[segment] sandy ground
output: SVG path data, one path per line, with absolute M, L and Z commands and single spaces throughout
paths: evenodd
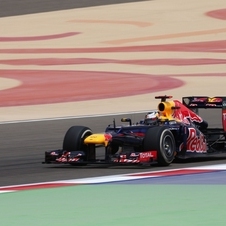
M 52 65 L 17 65 L 0 63 L 0 70 L 24 70 L 28 69 L 37 70 L 75 70 L 121 72 L 131 73 L 154 74 L 159 76 L 168 75 L 173 78 L 177 78 L 184 82 L 184 85 L 178 88 L 157 92 L 147 91 L 147 94 L 130 96 L 120 98 L 52 104 L 4 107 L 0 107 L 0 121 L 4 121 L 74 116 L 148 110 L 156 108 L 158 102 L 154 99 L 154 95 L 171 95 L 180 100 L 182 96 L 195 95 L 207 95 L 211 97 L 219 95 L 225 95 L 226 73 L 226 56 L 225 51 L 226 47 L 218 44 L 208 50 L 209 46 L 208 42 L 226 41 L 226 5 L 225 0 L 206 1 L 189 0 L 158 0 L 133 3 L 77 9 L 10 17 L 0 18 L 0 28 L 4 27 L 0 32 L 0 60 L 21 59 L 54 58 L 54 57 L 65 58 L 71 57 L 78 58 L 129 60 L 164 59 L 166 63 L 162 65 L 134 65 L 112 63 L 106 64 Z M 146 46 L 163 46 L 161 50 L 129 52 L 91 52 L 45 53 L 41 52 L 37 54 L 37 50 L 46 49 L 68 49 L 79 48 L 83 49 L 94 48 Z M 1 92 L 7 89 L 12 89 L 21 85 L 21 81 L 13 78 L 6 78 L 0 73 L 0 99 Z M 186 43 L 206 43 L 202 49 L 194 47 L 185 49 Z M 181 64 L 181 60 L 197 60 L 197 64 Z M 165 44 L 173 45 L 182 44 L 176 49 L 164 48 Z M 178 63 L 170 64 L 166 62 L 172 59 L 177 59 Z M 207 13 L 214 10 L 222 10 L 212 14 Z M 5 50 L 19 50 L 23 50 L 16 53 Z M 25 52 L 30 49 L 36 49 L 31 53 Z M 210 59 L 209 63 L 202 63 L 202 61 Z M 77 31 L 81 35 L 75 35 Z M 35 36 L 36 40 L 30 40 Z M 63 38 L 58 35 L 63 34 Z

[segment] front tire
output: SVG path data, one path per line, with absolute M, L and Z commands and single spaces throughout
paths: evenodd
M 83 126 L 73 126 L 69 128 L 65 135 L 63 142 L 63 150 L 71 152 L 71 151 L 75 151 L 80 150 L 86 151 L 87 147 L 84 143 L 84 139 L 88 136 L 92 134 L 92 132 L 90 128 Z
M 144 151 L 153 150 L 157 150 L 157 158 L 158 164 L 162 166 L 166 166 L 170 165 L 173 161 L 175 156 L 176 146 L 174 137 L 172 133 L 168 128 L 163 126 L 164 127 L 155 127 L 148 129 L 148 130 L 145 136 L 143 146 L 144 144 Z

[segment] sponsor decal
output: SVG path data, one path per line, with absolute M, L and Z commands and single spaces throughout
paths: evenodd
M 207 103 L 206 106 L 212 107 L 216 107 L 218 105 L 214 104 Z
M 224 131 L 226 131 L 226 110 L 224 109 L 222 113 L 222 122 Z
M 196 97 L 191 101 L 194 102 L 206 102 L 207 100 L 207 98 L 206 97 L 202 97 L 198 98 Z
M 226 112 L 223 112 L 223 121 L 225 121 L 226 119 Z
M 56 159 L 57 162 L 67 162 L 67 158 L 63 156 L 61 157 Z
M 106 133 L 104 134 L 105 140 L 106 141 L 110 141 L 112 139 L 112 135 L 110 133 Z
M 141 153 L 134 153 L 134 152 L 130 154 L 130 157 L 139 157 L 139 154 Z
M 70 162 L 76 162 L 80 160 L 80 158 L 71 158 L 67 161 Z
M 57 162 L 67 162 L 68 160 L 68 158 L 70 154 L 70 152 L 65 152 L 62 156 L 56 159 Z
M 181 121 L 185 123 L 185 124 L 189 124 L 190 126 L 190 121 L 188 120 L 191 120 L 193 122 L 202 123 L 203 121 L 203 119 L 198 115 L 194 112 L 186 107 L 178 101 L 173 101 L 175 102 L 175 106 L 179 109 L 175 109 L 173 115 L 174 118 L 176 118 Z
M 187 145 L 187 152 L 193 152 L 202 153 L 206 153 L 207 151 L 207 145 L 205 137 L 201 132 L 197 132 L 197 130 L 193 128 L 188 128 L 188 132 Z M 183 145 L 182 143 L 180 146 L 180 150 L 182 149 Z
M 213 98 L 208 98 L 208 102 L 216 102 L 218 103 L 222 102 L 222 98 L 216 97 L 211 97 Z
M 190 125 L 190 120 L 189 122 L 188 117 L 184 116 L 181 112 L 177 111 L 174 111 L 178 113 L 173 115 L 174 117 L 175 118 L 184 123 Z
M 139 158 L 141 162 L 146 162 L 150 161 L 150 159 L 154 157 L 154 156 L 151 151 L 147 151 L 149 152 L 142 152 L 139 154 Z
M 119 157 L 122 159 L 126 159 L 128 157 L 125 155 L 120 155 Z

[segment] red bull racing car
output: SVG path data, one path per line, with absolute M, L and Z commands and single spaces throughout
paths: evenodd
M 123 118 L 121 122 L 129 122 L 125 125 L 116 125 L 115 121 L 105 129 L 104 133 L 95 133 L 89 128 L 85 126 L 72 126 L 66 133 L 63 141 L 63 145 L 62 149 L 57 150 L 45 151 L 45 163 L 52 163 L 76 165 L 98 164 L 123 165 L 133 164 L 150 165 L 154 162 L 162 166 L 169 166 L 175 159 L 184 158 L 206 156 L 222 153 L 226 153 L 226 97 L 217 97 L 195 96 L 183 97 L 182 101 L 176 100 L 171 100 L 172 96 L 157 96 L 155 98 L 160 100 L 156 110 L 146 115 L 145 119 L 133 124 L 129 118 Z M 208 122 L 203 119 L 199 114 L 199 109 L 220 109 L 222 125 L 220 128 L 213 128 L 209 127 Z M 104 158 L 98 158 L 96 152 L 98 147 L 102 147 L 104 154 Z

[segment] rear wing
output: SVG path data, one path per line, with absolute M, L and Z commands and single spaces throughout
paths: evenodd
M 226 97 L 222 97 L 216 96 L 218 97 L 199 96 L 192 96 L 188 97 L 182 97 L 182 104 L 191 109 L 194 108 L 223 108 L 224 105 L 226 108 Z
M 198 109 L 203 108 L 213 108 L 211 109 L 217 108 L 221 108 L 222 110 L 222 123 L 224 131 L 226 132 L 226 96 L 218 96 L 214 97 L 202 96 L 191 96 L 187 97 L 182 97 L 182 103 L 188 108 L 192 110 L 198 114 Z

